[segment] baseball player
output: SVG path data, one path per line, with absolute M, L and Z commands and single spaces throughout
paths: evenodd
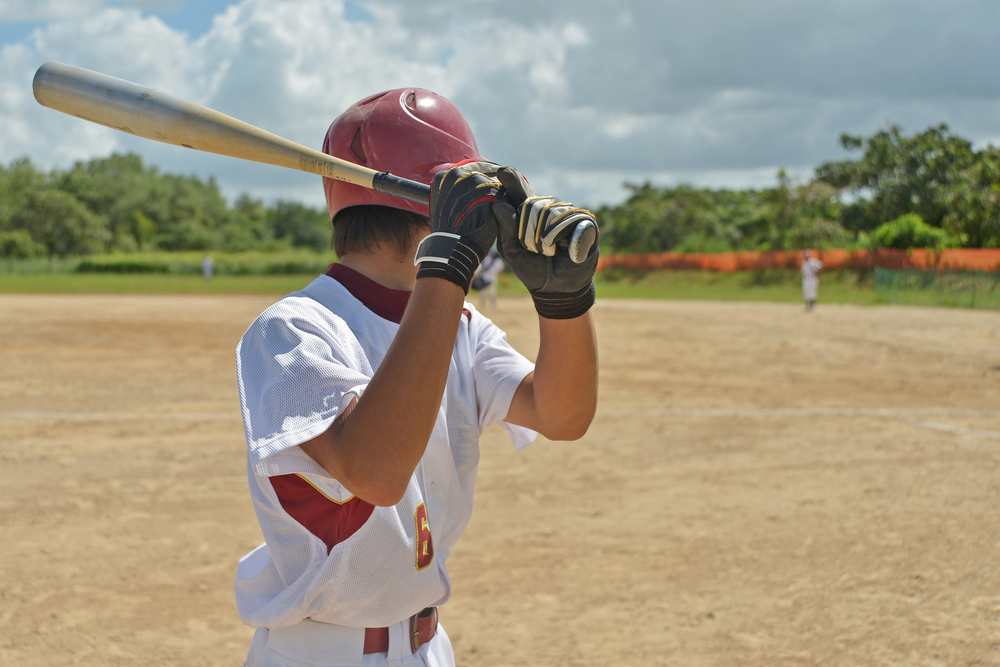
M 499 424 L 521 450 L 540 433 L 551 439 L 577 439 L 587 431 L 596 409 L 597 355 L 592 315 L 597 248 L 578 266 L 556 245 L 562 223 L 586 212 L 551 198 L 535 197 L 519 172 L 483 161 L 467 122 L 450 102 L 424 89 L 391 90 L 356 103 L 331 124 L 324 145 L 325 153 L 432 185 L 429 208 L 339 181 L 323 179 L 340 262 L 304 288 L 270 306 L 246 331 L 236 350 L 238 381 L 248 448 L 248 475 L 252 501 L 265 541 L 238 563 L 235 590 L 241 620 L 257 628 L 245 663 L 251 666 L 454 665 L 452 647 L 436 613 L 452 594 L 446 560 L 471 517 L 482 430 Z M 509 266 L 530 290 L 539 317 L 540 343 L 534 365 L 507 344 L 504 333 L 465 300 L 472 274 L 495 241 Z
M 802 276 L 802 289 L 807 311 L 812 311 L 817 300 L 818 292 L 818 274 L 823 266 L 823 262 L 812 257 L 812 252 L 809 250 L 804 250 L 804 260 L 800 269 Z
M 474 274 L 471 288 L 480 292 L 480 308 L 484 308 L 488 297 L 494 309 L 497 305 L 497 292 L 499 275 L 504 272 L 505 266 L 496 249 L 492 247 Z

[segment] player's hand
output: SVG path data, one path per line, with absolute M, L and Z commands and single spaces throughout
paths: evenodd
M 494 177 L 499 166 L 488 162 L 472 162 L 437 173 L 432 184 L 430 200 L 431 222 L 431 233 L 421 241 L 417 249 L 414 262 L 419 268 L 416 278 L 433 277 L 443 278 L 461 286 L 467 295 L 473 275 L 497 237 L 498 229 L 492 206 L 497 200 L 497 192 L 502 184 Z
M 504 186 L 493 208 L 499 227 L 498 249 L 502 257 L 531 293 L 537 312 L 543 317 L 550 319 L 571 319 L 583 315 L 594 304 L 595 294 L 593 279 L 599 256 L 597 240 L 581 264 L 573 263 L 566 251 L 559 247 L 559 241 L 571 234 L 576 223 L 593 218 L 587 211 L 552 197 L 536 197 L 524 177 L 513 168 L 503 167 L 497 171 L 497 178 Z

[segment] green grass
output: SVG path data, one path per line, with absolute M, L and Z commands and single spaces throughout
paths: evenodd
M 609 271 L 598 275 L 596 282 L 599 297 L 611 298 L 688 299 L 735 301 L 802 302 L 801 279 L 797 271 L 779 270 L 752 272 L 721 273 L 701 271 L 676 271 L 665 270 L 647 273 Z M 821 275 L 819 297 L 821 303 L 847 303 L 865 305 L 885 303 L 875 294 L 870 274 L 856 271 L 833 271 Z
M 29 265 L 25 263 L 16 267 L 0 267 L 0 293 L 40 294 L 45 293 L 82 294 L 262 294 L 280 296 L 300 289 L 322 272 L 330 258 L 317 253 L 251 253 L 212 256 L 229 269 L 207 282 L 193 270 L 202 253 L 109 256 L 98 259 L 102 262 L 137 262 L 170 267 L 166 272 L 122 273 L 80 273 L 74 263 Z M 614 270 L 598 274 L 596 279 L 599 298 L 681 299 L 802 303 L 799 272 L 786 270 L 728 273 L 665 270 L 647 273 Z M 844 303 L 866 305 L 893 303 L 946 307 L 969 306 L 968 299 L 947 289 L 876 290 L 873 272 L 845 270 L 823 272 L 820 283 L 820 303 Z M 500 296 L 527 296 L 527 289 L 508 271 L 501 277 Z M 980 298 L 972 305 L 997 308 L 996 294 L 989 298 Z M 292 269 L 304 263 L 307 268 L 288 273 L 273 267 Z
M 110 294 L 264 294 L 283 295 L 301 288 L 315 278 L 317 274 L 299 275 L 228 275 L 216 276 L 211 282 L 195 275 L 157 274 L 16 274 L 12 275 L 0 275 L 0 293 L 26 293 L 30 294 L 53 293 L 78 294 L 87 293 Z
M 304 274 L 324 271 L 326 266 L 336 259 L 332 251 L 320 252 L 298 249 L 291 249 L 282 251 L 250 251 L 238 253 L 207 251 L 166 252 L 162 251 L 95 255 L 82 258 L 78 257 L 22 260 L 0 260 L 0 276 L 60 273 L 65 274 L 79 273 L 96 274 L 116 273 L 125 274 L 177 274 L 200 275 L 202 259 L 207 255 L 214 259 L 216 275 L 257 275 Z
M 916 270 L 887 270 L 876 267 L 874 285 L 879 298 L 891 303 L 910 305 L 920 305 L 991 309 L 1000 309 L 1000 274 L 984 272 L 956 271 L 925 272 Z
M 218 275 L 209 283 L 196 275 L 173 274 L 57 273 L 0 274 L 0 293 L 102 293 L 113 294 L 136 293 L 191 294 L 266 294 L 283 295 L 301 288 L 315 277 L 317 273 L 284 275 Z M 597 275 L 598 296 L 605 298 L 697 299 L 707 300 L 802 302 L 798 273 L 789 271 L 749 272 L 728 274 L 694 271 L 659 271 L 645 274 L 605 273 Z M 830 272 L 822 277 L 820 295 L 821 302 L 867 304 L 879 303 L 868 279 L 854 272 Z M 509 272 L 502 277 L 499 292 L 501 296 L 527 295 L 525 288 Z

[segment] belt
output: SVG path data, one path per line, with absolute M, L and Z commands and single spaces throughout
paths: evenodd
M 421 646 L 428 643 L 436 634 L 438 623 L 438 612 L 436 607 L 428 607 L 409 618 L 409 631 L 411 652 L 416 653 Z M 389 645 L 389 628 L 365 628 L 364 654 L 387 652 Z

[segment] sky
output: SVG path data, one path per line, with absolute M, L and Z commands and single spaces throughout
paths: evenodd
M 779 167 L 804 180 L 821 162 L 852 157 L 838 145 L 841 133 L 868 135 L 893 123 L 912 133 L 943 122 L 976 145 L 1000 144 L 1000 4 L 994 0 L 704 0 L 504 0 L 370 0 L 0 0 L 0 164 L 26 156 L 42 168 L 67 168 L 75 162 L 132 150 L 164 172 L 215 177 L 228 199 L 245 192 L 268 202 L 285 199 L 323 206 L 319 177 L 142 140 L 40 107 L 31 94 L 31 80 L 39 65 L 53 60 L 88 68 L 196 101 L 303 144 L 320 149 L 329 122 L 355 101 L 385 89 L 408 86 L 426 87 L 451 99 L 468 119 L 484 156 L 522 170 L 537 190 L 588 206 L 619 203 L 628 195 L 624 183 L 679 184 L 735 188 L 772 186 Z

